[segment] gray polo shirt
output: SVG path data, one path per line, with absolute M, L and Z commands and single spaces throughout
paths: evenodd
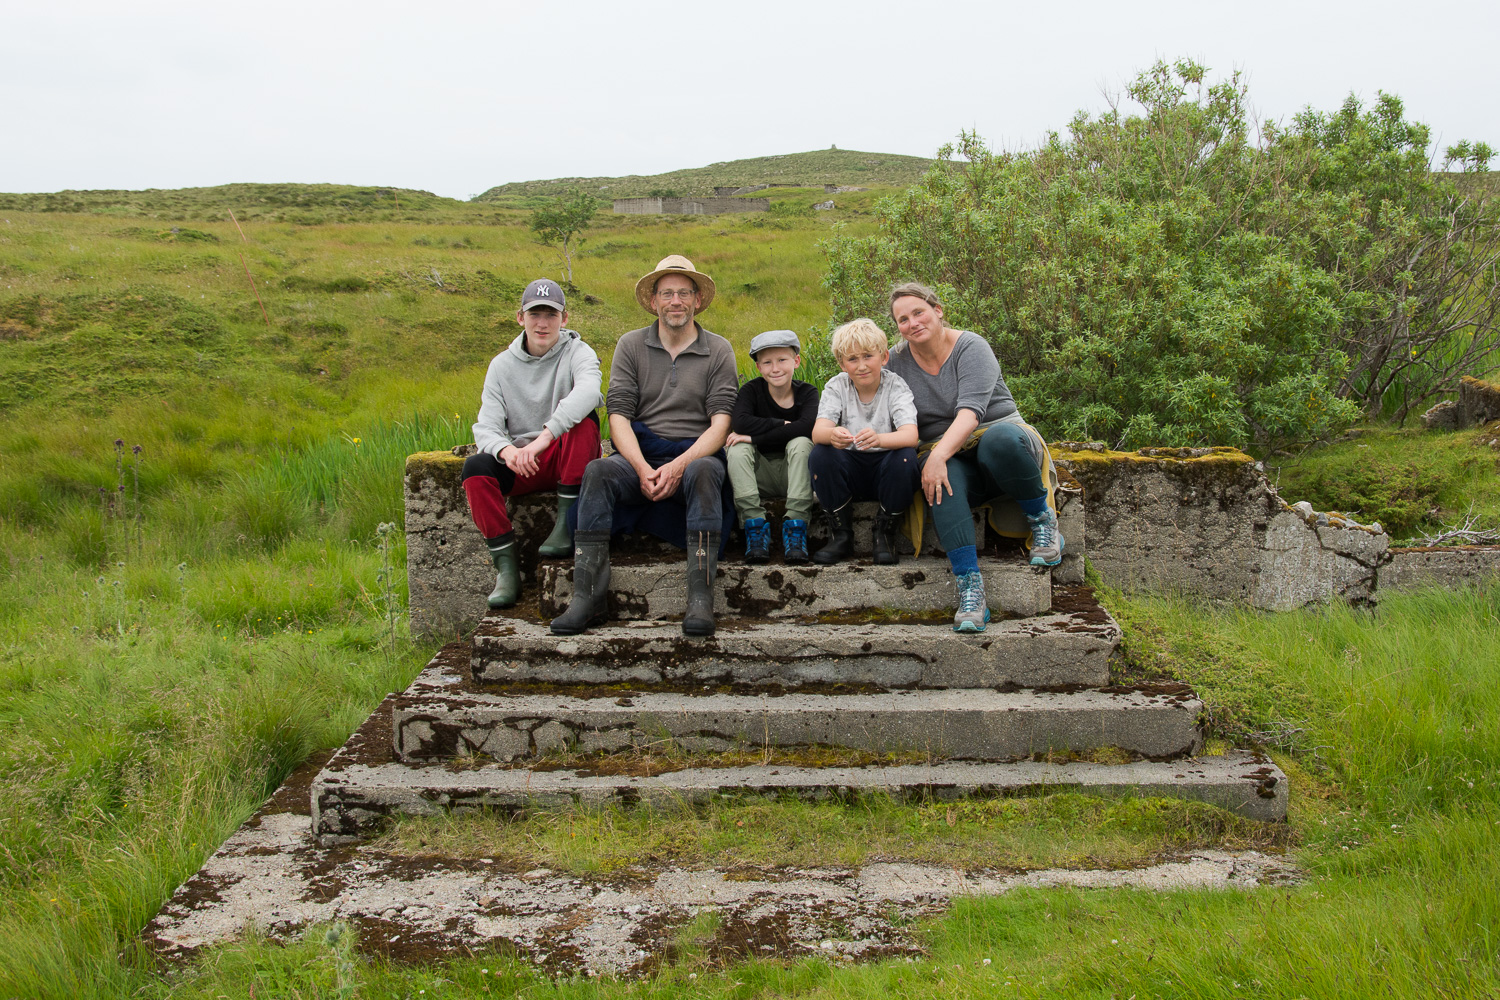
M 731 414 L 738 391 L 738 375 L 733 349 L 727 340 L 696 325 L 697 337 L 673 359 L 662 345 L 656 323 L 622 335 L 615 346 L 606 398 L 607 413 L 642 422 L 656 435 L 679 440 L 696 438 L 708 429 L 712 414 Z

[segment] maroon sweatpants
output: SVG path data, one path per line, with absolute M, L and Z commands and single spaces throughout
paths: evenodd
M 467 495 L 474 523 L 487 540 L 509 533 L 513 528 L 505 506 L 505 496 L 517 496 L 560 487 L 576 487 L 581 484 L 585 466 L 602 455 L 599 427 L 595 420 L 585 419 L 550 444 L 538 458 L 539 468 L 534 476 L 520 476 L 493 455 L 481 453 L 467 457 L 463 468 L 462 485 Z

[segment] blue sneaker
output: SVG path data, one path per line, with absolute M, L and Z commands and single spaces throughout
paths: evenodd
M 987 604 L 987 595 L 981 573 L 976 570 L 956 576 L 958 596 L 958 607 L 954 617 L 953 630 L 957 632 L 983 632 L 991 616 Z
M 1059 529 L 1055 512 L 1049 507 L 1037 515 L 1026 515 L 1032 533 L 1030 551 L 1030 565 L 1037 567 L 1051 567 L 1059 565 L 1064 549 L 1065 541 Z
M 808 522 L 802 519 L 784 519 L 782 523 L 782 540 L 785 562 L 789 564 L 804 564 L 810 561 L 807 539 Z
M 743 527 L 746 537 L 746 553 L 745 558 L 747 563 L 756 564 L 766 563 L 770 560 L 771 528 L 765 518 L 746 519 Z

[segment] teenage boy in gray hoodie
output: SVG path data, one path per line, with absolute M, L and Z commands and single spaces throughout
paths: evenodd
M 549 278 L 532 281 L 525 289 L 516 319 L 523 332 L 489 364 L 474 432 L 478 452 L 466 459 L 461 476 L 474 522 L 483 535 L 497 573 L 495 590 L 487 597 L 490 608 L 514 606 L 520 595 L 520 581 L 515 538 L 504 497 L 557 488 L 557 512 L 552 532 L 538 550 L 543 557 L 571 556 L 572 538 L 565 516 L 577 498 L 587 463 L 601 456 L 600 429 L 595 409 L 603 403 L 598 355 L 567 324 L 564 290 Z

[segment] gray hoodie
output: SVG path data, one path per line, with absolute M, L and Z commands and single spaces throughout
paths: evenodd
M 507 446 L 522 447 L 536 438 L 544 427 L 558 439 L 603 403 L 599 357 L 574 330 L 563 328 L 554 346 L 543 357 L 534 357 L 526 350 L 524 332 L 490 362 L 484 383 L 480 409 L 473 431 L 478 450 L 496 456 Z

